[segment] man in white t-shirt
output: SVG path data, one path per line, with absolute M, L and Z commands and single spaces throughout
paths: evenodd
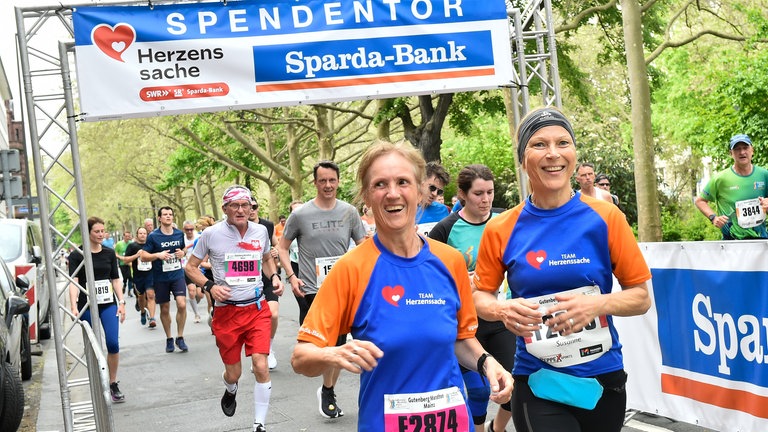
M 277 271 L 276 263 L 269 252 L 271 246 L 266 227 L 248 220 L 253 208 L 250 189 L 235 184 L 224 192 L 222 209 L 227 219 L 210 227 L 203 231 L 185 267 L 185 272 L 193 282 L 207 291 L 215 301 L 215 312 L 211 325 L 224 367 L 223 380 L 226 388 L 221 400 L 222 411 L 227 416 L 233 416 L 237 406 L 236 395 L 242 370 L 241 353 L 245 347 L 245 355 L 251 357 L 252 368 L 256 381 L 254 389 L 254 416 L 253 431 L 264 432 L 271 393 L 271 382 L 267 358 L 270 348 L 271 312 L 264 295 L 262 274 L 266 274 L 272 283 L 274 294 L 282 295 L 283 287 Z M 206 255 L 211 266 L 214 281 L 208 280 L 199 267 Z

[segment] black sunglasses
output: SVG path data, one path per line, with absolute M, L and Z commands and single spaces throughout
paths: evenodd
M 437 195 L 442 195 L 444 194 L 444 190 L 436 187 L 437 186 L 431 185 L 429 185 L 429 191 L 432 193 L 437 192 Z
M 610 183 L 596 183 L 600 186 L 610 186 Z

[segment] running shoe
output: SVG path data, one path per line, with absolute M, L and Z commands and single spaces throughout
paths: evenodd
M 110 384 L 110 391 L 111 399 L 113 403 L 121 403 L 125 402 L 125 398 L 123 394 L 120 390 L 118 386 L 118 382 L 114 382 Z
M 135 306 L 135 310 L 138 312 L 140 311 L 139 302 L 138 303 L 138 298 L 136 298 Z
M 336 397 L 333 388 L 327 389 L 322 385 L 317 391 L 317 396 L 319 404 L 319 412 L 323 417 L 331 419 L 343 416 L 343 412 L 336 402 Z
M 236 391 L 233 393 L 231 393 L 225 389 L 224 394 L 221 399 L 221 407 L 223 412 L 226 416 L 231 417 L 235 414 L 236 406 L 237 406 L 236 399 Z
M 183 338 L 184 337 L 177 337 L 176 340 L 176 344 L 182 353 L 183 352 L 188 352 L 188 347 Z
M 167 338 L 166 341 L 166 352 L 168 353 L 172 353 L 174 350 L 174 339 L 172 338 Z
M 254 423 L 253 428 L 253 432 L 266 432 L 266 428 L 260 423 Z
M 155 329 L 157 325 L 156 322 L 155 318 L 151 318 L 153 317 L 149 318 L 149 322 L 148 327 L 151 329 Z
M 142 326 L 146 325 L 147 321 L 147 318 L 146 313 L 142 312 L 141 315 L 140 321 Z
M 272 370 L 276 368 L 277 364 L 276 356 L 275 356 L 274 352 L 271 347 L 270 350 L 268 357 L 268 366 L 270 370 Z

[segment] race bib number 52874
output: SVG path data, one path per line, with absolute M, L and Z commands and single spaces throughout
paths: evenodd
M 469 430 L 469 416 L 463 396 L 457 386 L 430 392 L 406 394 L 387 394 L 384 398 L 385 408 L 384 412 L 386 432 L 461 432 Z

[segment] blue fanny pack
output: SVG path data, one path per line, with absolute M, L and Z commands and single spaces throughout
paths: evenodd
M 541 369 L 529 375 L 528 384 L 535 396 L 539 398 L 561 403 L 580 408 L 590 410 L 594 408 L 601 397 L 603 392 L 603 387 L 596 378 L 584 378 L 578 377 L 548 369 Z

